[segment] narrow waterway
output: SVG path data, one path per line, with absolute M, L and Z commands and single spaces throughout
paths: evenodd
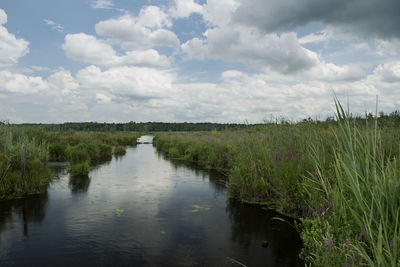
M 66 164 L 53 164 L 52 169 L 56 177 L 49 187 L 46 194 L 18 200 L 0 202 L 0 266 L 138 266 L 240 266 L 238 262 L 247 266 L 301 266 L 298 256 L 301 245 L 298 235 L 290 223 L 276 219 L 279 215 L 256 206 L 234 203 L 225 197 L 224 177 L 215 173 L 206 172 L 171 162 L 158 153 L 151 144 L 139 144 L 135 147 L 128 148 L 125 157 L 114 157 L 111 161 L 98 166 L 90 172 L 88 177 L 71 177 L 67 172 Z

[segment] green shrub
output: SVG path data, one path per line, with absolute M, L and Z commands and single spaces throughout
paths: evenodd
M 51 161 L 65 161 L 66 159 L 66 152 L 65 154 L 66 146 L 63 144 L 59 143 L 49 144 L 49 157 Z
M 118 146 L 114 147 L 114 152 L 112 152 L 116 155 L 120 155 L 119 156 L 127 154 L 126 153 L 126 151 L 125 147 L 121 146 Z

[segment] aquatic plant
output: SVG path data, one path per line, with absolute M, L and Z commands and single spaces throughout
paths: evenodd
M 126 154 L 126 150 L 125 147 L 121 146 L 116 146 L 115 148 L 114 146 L 113 154 L 116 155 L 124 155 Z
M 29 194 L 42 192 L 46 187 L 50 178 L 50 172 L 47 166 L 48 156 L 48 147 L 47 143 L 38 141 L 37 139 L 27 136 L 25 129 L 0 124 L 0 198 L 11 198 L 20 197 Z

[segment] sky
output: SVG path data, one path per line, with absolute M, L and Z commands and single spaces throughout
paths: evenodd
M 295 121 L 306 118 L 321 119 L 334 115 L 334 100 L 335 96 L 355 114 L 362 115 L 368 112 L 375 112 L 376 96 L 379 110 L 388 113 L 400 109 L 400 1 L 396 0 L 145 0 L 34 0 L 0 0 L 0 120 L 9 120 L 13 123 L 52 123 L 93 121 L 102 122 L 156 121 L 173 122 L 214 122 L 259 123 L 270 119 L 283 118 Z

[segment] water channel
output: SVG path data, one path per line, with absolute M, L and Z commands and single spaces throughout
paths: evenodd
M 45 194 L 17 200 L 0 202 L 0 266 L 199 266 L 303 266 L 298 257 L 301 245 L 298 235 L 290 222 L 277 219 L 283 217 L 273 212 L 265 210 L 258 206 L 236 203 L 225 196 L 224 178 L 221 174 L 204 171 L 165 159 L 151 144 L 138 144 L 137 146 L 128 148 L 125 157 L 115 157 L 109 162 L 99 165 L 90 172 L 88 177 L 71 177 L 67 171 L 67 164 L 50 164 L 55 177 Z

